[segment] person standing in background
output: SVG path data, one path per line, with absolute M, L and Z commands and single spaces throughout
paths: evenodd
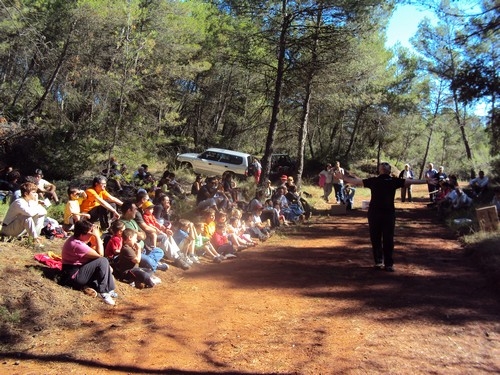
M 340 166 L 340 162 L 336 160 L 335 166 L 334 166 L 332 171 L 333 175 L 333 186 L 335 193 L 336 203 L 342 203 L 344 202 L 343 195 L 343 180 L 336 177 L 335 176 L 345 175 L 344 174 L 344 169 Z
M 401 202 L 405 202 L 407 195 L 408 201 L 408 202 L 412 202 L 412 189 L 410 184 L 408 187 L 403 186 L 401 189 Z M 414 174 L 412 170 L 411 171 L 410 166 L 409 164 L 405 164 L 404 169 L 400 172 L 399 177 L 399 178 L 404 179 L 412 179 L 414 178 Z
M 437 174 L 438 173 L 436 169 L 434 169 L 433 163 L 429 163 L 427 171 L 425 172 L 425 176 L 427 180 L 432 180 L 436 181 L 436 182 L 432 184 L 430 182 L 428 185 L 429 198 L 431 203 L 434 203 L 436 194 L 439 188 L 439 186 L 437 182 Z
M 328 204 L 329 198 L 329 197 L 333 189 L 333 181 L 332 166 L 329 162 L 325 167 L 319 174 L 319 184 L 323 189 L 324 195 L 323 193 L 323 198 Z
M 395 193 L 398 188 L 407 187 L 413 184 L 437 184 L 435 179 L 424 180 L 410 179 L 402 179 L 391 176 L 391 167 L 389 163 L 385 162 L 379 164 L 378 168 L 379 176 L 361 179 L 336 172 L 335 178 L 343 180 L 356 186 L 362 186 L 371 189 L 371 199 L 368 211 L 368 220 L 370 237 L 375 265 L 375 269 L 384 269 L 389 272 L 394 272 L 393 260 L 395 222 L 396 218 L 394 201 Z

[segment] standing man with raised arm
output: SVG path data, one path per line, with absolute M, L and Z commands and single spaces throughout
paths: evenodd
M 413 184 L 425 184 L 429 183 L 436 184 L 435 179 L 425 180 L 396 178 L 391 176 L 391 167 L 389 163 L 384 162 L 379 164 L 378 169 L 379 176 L 362 179 L 350 176 L 336 172 L 337 178 L 345 181 L 353 185 L 365 187 L 371 189 L 371 199 L 368 211 L 368 221 L 375 265 L 375 269 L 384 269 L 389 272 L 394 272 L 393 263 L 394 238 L 395 224 L 395 208 L 394 203 L 395 193 L 398 188 L 407 187 Z

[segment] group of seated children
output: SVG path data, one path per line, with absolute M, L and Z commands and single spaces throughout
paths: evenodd
M 218 264 L 227 259 L 236 258 L 239 251 L 257 245 L 257 240 L 266 241 L 273 233 L 270 220 L 262 220 L 263 204 L 258 204 L 244 218 L 244 212 L 236 207 L 226 211 L 209 207 L 203 211 L 195 222 L 182 218 L 171 221 L 173 214 L 170 204 L 170 197 L 160 192 L 152 202 L 145 191 L 138 191 L 134 202 L 128 201 L 120 202 L 121 212 L 110 205 L 112 211 L 106 206 L 100 214 L 113 214 L 113 218 L 106 232 L 101 231 L 103 219 L 98 215 L 92 215 L 92 211 L 81 212 L 82 204 L 89 196 L 97 194 L 94 209 L 100 205 L 100 199 L 105 200 L 105 179 L 99 175 L 94 181 L 90 192 L 71 187 L 68 191 L 69 200 L 66 207 L 65 220 L 79 236 L 74 235 L 67 239 L 66 243 L 72 243 L 76 240 L 82 245 L 77 255 L 64 250 L 62 256 L 64 279 L 65 284 L 90 292 L 88 288 L 95 290 L 107 304 L 114 304 L 114 284 L 108 280 L 104 282 L 103 278 L 110 278 L 102 268 L 111 266 L 114 277 L 139 288 L 153 287 L 162 281 L 155 273 L 159 270 L 166 270 L 170 267 L 164 260 L 171 260 L 175 266 L 188 270 L 195 264 L 200 264 L 204 258 Z M 73 277 L 76 271 L 96 259 L 97 255 L 106 260 L 84 268 L 90 270 L 76 281 Z
M 212 177 L 200 184 L 198 194 L 200 202 L 207 201 L 204 205 L 198 205 L 198 217 L 194 222 L 181 218 L 176 218 L 170 205 L 172 187 L 168 188 L 169 196 L 161 189 L 156 189 L 155 199 L 151 201 L 147 192 L 140 188 L 134 201 L 123 201 L 111 195 L 106 189 L 107 180 L 103 175 L 94 177 L 91 187 L 85 190 L 72 186 L 67 189 L 68 199 L 64 212 L 64 227 L 74 233 L 65 241 L 62 254 L 63 272 L 62 283 L 102 297 L 105 302 L 112 305 L 116 297 L 114 277 L 139 287 L 153 287 L 162 281 L 155 273 L 169 268 L 167 261 L 186 271 L 196 264 L 202 263 L 203 258 L 219 264 L 225 259 L 236 258 L 239 251 L 256 245 L 260 241 L 266 241 L 274 232 L 273 228 L 289 220 L 296 220 L 304 214 L 293 184 L 289 192 L 285 186 L 278 187 L 264 207 L 263 190 L 259 190 L 259 199 L 245 211 L 237 208 L 238 193 L 230 175 L 220 179 Z M 20 197 L 10 206 L 2 225 L 2 234 L 13 236 L 26 232 L 42 246 L 39 236 L 47 212 L 38 200 L 38 185 L 28 182 L 20 186 Z M 173 176 L 169 174 L 162 178 L 163 182 L 172 184 Z

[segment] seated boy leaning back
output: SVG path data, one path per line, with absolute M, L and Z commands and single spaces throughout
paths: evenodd
M 138 267 L 141 260 L 141 249 L 137 241 L 137 232 L 129 228 L 123 229 L 122 236 L 123 244 L 117 260 L 115 264 L 115 269 L 118 277 L 128 282 L 134 283 L 136 287 L 140 287 L 144 285 L 147 287 L 152 287 L 162 282 L 159 278 L 155 276 L 153 271 L 149 269 Z

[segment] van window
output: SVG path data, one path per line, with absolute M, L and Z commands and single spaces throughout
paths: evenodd
M 201 153 L 201 158 L 212 161 L 218 161 L 220 156 L 219 153 L 212 151 L 205 151 L 202 155 Z
M 225 163 L 236 165 L 241 165 L 243 162 L 243 158 L 240 156 L 231 155 L 227 154 L 221 154 L 220 162 Z

